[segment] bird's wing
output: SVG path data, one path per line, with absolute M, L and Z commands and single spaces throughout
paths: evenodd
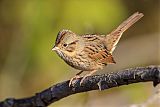
M 105 64 L 112 63 L 116 63 L 113 57 L 110 53 L 107 52 L 107 50 L 102 50 L 97 53 L 90 55 L 89 56 L 96 61 L 102 63 L 107 63 Z
M 84 35 L 83 37 L 85 40 L 85 45 L 84 50 L 92 60 L 96 61 L 97 62 L 104 63 L 108 64 L 106 63 L 115 63 L 115 62 L 111 53 L 108 52 L 110 51 L 108 51 L 106 46 L 105 45 L 103 41 L 104 41 L 104 36 L 92 35 Z

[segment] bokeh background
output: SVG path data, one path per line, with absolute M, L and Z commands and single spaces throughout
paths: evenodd
M 156 65 L 160 64 L 160 47 L 159 49 L 160 35 L 160 4 L 159 0 L 80 0 L 9 0 L 0 0 L 0 101 L 10 97 L 17 98 L 29 97 L 39 92 L 52 85 L 69 79 L 77 73 L 78 71 L 70 67 L 61 60 L 56 53 L 51 51 L 54 44 L 57 33 L 63 29 L 69 29 L 80 35 L 87 33 L 106 34 L 110 32 L 115 28 L 123 21 L 135 12 L 138 11 L 144 13 L 144 17 L 128 30 L 124 33 L 114 53 L 114 56 L 117 63 L 114 65 L 109 65 L 103 70 L 96 73 L 99 74 L 116 71 L 118 70 L 132 67 L 152 65 Z M 76 107 L 115 107 L 126 106 L 132 104 L 137 104 L 143 102 L 155 92 L 152 83 L 139 83 L 131 85 L 115 88 L 103 91 L 94 91 L 73 95 L 63 99 L 49 106 L 52 107 L 74 107 L 76 104 Z M 157 107 L 157 103 L 153 103 L 150 107 Z

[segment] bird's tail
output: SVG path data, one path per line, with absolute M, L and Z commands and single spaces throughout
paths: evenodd
M 113 52 L 115 48 L 123 33 L 125 31 L 130 27 L 136 22 L 144 16 L 143 13 L 135 12 L 137 13 L 135 13 L 126 20 L 121 24 L 114 30 L 108 35 L 106 37 L 106 44 L 107 48 L 111 54 Z

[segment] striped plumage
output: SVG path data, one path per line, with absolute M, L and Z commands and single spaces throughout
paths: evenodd
M 142 17 L 143 17 L 143 14 L 137 12 L 135 13 L 125 21 L 116 28 L 118 29 L 113 30 L 110 34 L 106 35 L 82 35 L 80 36 L 76 34 L 69 30 L 63 30 L 58 33 L 55 44 L 54 48 L 53 48 L 57 53 L 66 63 L 75 68 L 84 71 L 91 71 L 91 72 L 83 77 L 82 82 L 84 79 L 84 78 L 90 75 L 96 71 L 96 70 L 101 69 L 108 64 L 112 63 L 116 63 L 115 62 L 113 58 L 112 53 L 114 50 L 124 31 L 126 30 L 132 25 L 136 22 Z

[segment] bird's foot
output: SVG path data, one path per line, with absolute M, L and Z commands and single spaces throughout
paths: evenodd
M 86 78 L 87 77 L 91 75 L 86 75 L 81 79 L 80 84 L 81 87 L 83 83 Z
M 80 82 L 80 86 L 82 86 L 83 83 L 86 78 L 86 77 L 90 76 L 98 70 L 94 70 L 92 71 L 88 74 L 87 74 L 82 78 Z
M 79 75 L 78 75 L 74 76 L 74 77 L 70 79 L 69 86 L 70 87 L 74 84 L 75 84 L 76 81 L 74 81 L 82 77 L 79 76 Z

